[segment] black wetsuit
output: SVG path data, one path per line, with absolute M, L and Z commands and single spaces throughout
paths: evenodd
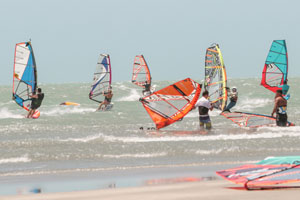
M 112 98 L 109 98 L 105 96 L 105 101 L 109 103 L 110 103 Z
M 36 109 L 40 107 L 42 103 L 44 97 L 44 93 L 41 93 L 37 94 L 38 98 L 33 98 L 32 101 L 31 105 L 31 109 Z

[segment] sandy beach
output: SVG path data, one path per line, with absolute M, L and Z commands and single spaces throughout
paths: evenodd
M 291 200 L 300 198 L 300 189 L 295 188 L 287 189 L 265 190 L 246 191 L 242 189 L 232 188 L 237 186 L 229 182 L 221 180 L 215 180 L 213 181 L 208 181 L 189 183 L 181 183 L 166 185 L 147 186 L 141 187 L 109 189 L 86 191 L 80 191 L 61 193 L 34 194 L 24 195 L 4 196 L 0 197 L 1 200 L 53 200 L 93 200 L 104 199 L 117 200 L 121 199 L 126 200 L 140 199 L 147 200 L 159 199 L 168 200 L 178 200 L 197 199 L 214 200 L 218 199 L 227 200 L 237 199 L 250 200 L 254 199 L 259 200 L 264 200 L 268 199 L 277 200 Z

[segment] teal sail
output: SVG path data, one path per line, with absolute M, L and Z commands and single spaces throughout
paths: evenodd
M 288 57 L 286 44 L 285 40 L 274 40 L 269 51 L 263 70 L 262 75 L 261 85 L 262 85 L 267 89 L 275 93 L 278 89 L 282 89 L 279 86 L 283 85 L 284 81 L 288 80 L 287 79 L 288 73 Z

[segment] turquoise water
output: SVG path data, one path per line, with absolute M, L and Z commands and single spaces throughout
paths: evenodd
M 69 173 L 81 173 L 109 170 L 141 169 L 150 167 L 202 165 L 214 163 L 245 162 L 263 159 L 268 156 L 293 155 L 299 155 L 300 151 L 299 141 L 300 137 L 300 130 L 299 126 L 285 128 L 273 127 L 266 127 L 255 129 L 242 129 L 220 115 L 218 111 L 211 112 L 213 126 L 213 130 L 204 136 L 199 130 L 198 115 L 196 109 L 190 113 L 181 121 L 159 131 L 141 131 L 139 127 L 155 127 L 139 100 L 142 91 L 129 82 L 117 82 L 112 84 L 114 89 L 114 109 L 108 112 L 94 112 L 98 105 L 94 102 L 89 100 L 88 95 L 90 87 L 90 83 L 48 84 L 41 84 L 40 86 L 45 94 L 45 99 L 40 109 L 41 115 L 38 120 L 25 119 L 26 112 L 19 107 L 11 99 L 11 86 L 0 86 L 0 147 L 0 182 L 12 178 L 17 181 L 19 177 L 36 177 L 42 175 L 65 175 Z M 229 81 L 229 86 L 237 86 L 239 91 L 239 101 L 233 110 L 268 114 L 272 113 L 274 94 L 268 91 L 259 85 L 260 79 L 234 79 Z M 288 109 L 289 121 L 300 124 L 298 116 L 300 112 L 300 95 L 296 89 L 300 83 L 300 78 L 289 78 L 291 98 L 288 103 Z M 59 106 L 64 101 L 80 102 L 81 106 Z M 154 82 L 157 89 L 172 83 L 172 81 Z

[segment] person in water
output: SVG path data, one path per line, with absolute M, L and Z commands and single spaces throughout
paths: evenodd
M 209 110 L 213 110 L 213 107 L 210 101 L 208 100 L 209 96 L 209 92 L 206 90 L 202 93 L 202 97 L 199 99 L 198 100 L 195 105 L 195 108 L 198 107 L 199 115 L 200 124 L 200 128 L 204 129 L 204 128 L 208 129 L 208 130 L 212 128 L 211 120 L 210 119 L 209 114 Z
M 288 80 L 286 79 L 283 83 L 283 85 L 278 85 L 279 88 L 282 88 L 282 93 L 284 96 L 287 95 L 288 92 L 290 87 L 289 86 L 287 83 Z
M 142 92 L 144 96 L 147 96 L 151 94 L 151 85 L 147 80 L 144 85 L 145 88 Z
M 105 98 L 103 102 L 101 102 L 97 110 L 95 111 L 101 110 L 103 105 L 105 109 L 111 102 L 113 95 L 112 91 L 112 87 L 109 87 L 108 91 L 107 92 L 103 92 L 103 95 Z
M 33 95 L 29 97 L 33 98 L 32 99 L 30 110 L 27 116 L 27 118 L 32 118 L 32 117 L 36 111 L 36 109 L 40 107 L 44 98 L 44 93 L 42 93 L 42 89 L 40 88 L 37 89 L 37 94 L 33 93 Z
M 276 125 L 279 126 L 287 126 L 287 118 L 288 120 L 287 111 L 287 100 L 283 97 L 283 93 L 282 90 L 277 90 L 276 93 L 275 98 L 275 102 L 273 110 L 271 116 L 274 116 L 275 112 L 276 114 Z
M 230 102 L 223 111 L 224 112 L 230 112 L 230 108 L 231 109 L 236 105 L 238 98 L 238 94 L 237 89 L 236 87 L 232 87 L 230 91 L 230 88 L 226 87 L 228 88 L 226 88 L 229 94 Z

